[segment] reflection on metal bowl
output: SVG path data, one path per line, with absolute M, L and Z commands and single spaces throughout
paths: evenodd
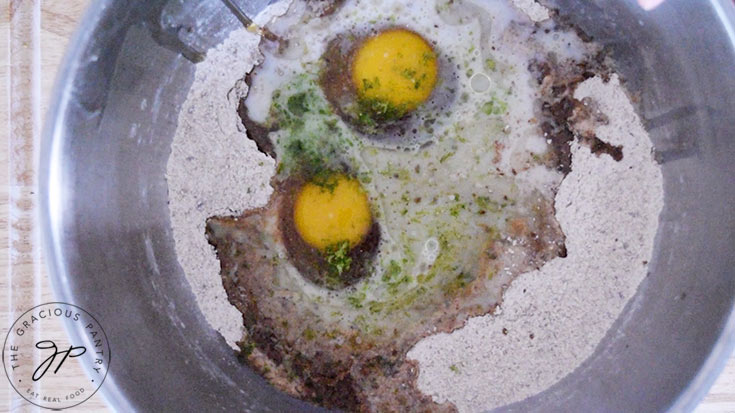
M 45 131 L 41 159 L 41 187 L 44 240 L 54 289 L 59 300 L 73 302 L 96 314 L 105 328 L 115 355 L 103 392 L 111 405 L 120 410 L 155 410 L 308 411 L 315 408 L 277 392 L 252 371 L 241 367 L 234 354 L 198 311 L 176 260 L 169 220 L 167 187 L 164 176 L 178 112 L 193 78 L 194 62 L 240 24 L 220 2 L 143 1 L 117 2 L 105 0 L 93 4 L 74 40 L 61 73 Z M 693 408 L 721 370 L 735 343 L 735 273 L 735 218 L 731 210 L 735 201 L 734 124 L 730 118 L 735 102 L 735 6 L 727 0 L 694 1 L 672 0 L 647 13 L 631 2 L 559 0 L 561 15 L 610 48 L 630 89 L 640 96 L 640 113 L 650 131 L 664 172 L 666 198 L 650 275 L 591 358 L 570 375 L 541 394 L 504 408 L 510 411 L 681 411 Z M 268 1 L 245 1 L 246 12 L 257 13 Z M 128 138 L 132 124 L 137 125 L 139 139 Z

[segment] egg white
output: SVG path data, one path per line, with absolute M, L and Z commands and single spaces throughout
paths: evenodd
M 440 77 L 458 75 L 456 99 L 445 112 L 435 114 L 435 121 L 421 132 L 431 135 L 432 144 L 413 151 L 394 151 L 362 137 L 336 116 L 338 130 L 354 144 L 342 147 L 353 171 L 361 177 L 383 232 L 374 274 L 352 288 L 335 292 L 316 287 L 305 281 L 292 266 L 286 265 L 280 288 L 319 316 L 324 323 L 338 323 L 347 328 L 369 325 L 373 328 L 397 328 L 396 318 L 364 311 L 368 303 L 390 303 L 422 287 L 437 288 L 439 278 L 466 268 L 476 272 L 476 263 L 491 231 L 501 232 L 506 221 L 516 216 L 529 216 L 539 202 L 549 201 L 564 176 L 535 161 L 548 150 L 547 142 L 534 121 L 534 103 L 538 97 L 538 87 L 527 68 L 530 59 L 552 52 L 561 58 L 581 56 L 590 51 L 575 36 L 559 32 L 552 36 L 536 36 L 535 25 L 503 1 L 464 1 L 350 0 L 333 15 L 303 20 L 305 3 L 293 1 L 287 13 L 268 25 L 271 31 L 289 40 L 288 48 L 280 53 L 264 45 L 264 58 L 250 89 L 246 103 L 252 120 L 264 123 L 269 119 L 274 91 L 287 89 L 297 77 L 307 75 L 316 80 L 327 42 L 336 33 L 345 33 L 370 25 L 391 25 L 408 28 L 420 34 L 434 45 L 435 51 L 451 62 L 452 73 L 440 73 Z M 509 260 L 499 273 L 486 277 L 488 294 L 475 303 L 489 308 L 500 300 L 503 289 L 517 273 L 514 269 L 515 261 Z M 396 290 L 382 277 L 395 264 L 399 266 L 404 280 Z M 490 86 L 478 92 L 471 79 L 479 75 L 486 77 Z M 288 254 L 274 239 L 273 244 L 283 258 Z M 273 234 L 278 230 L 274 220 L 264 232 Z M 282 131 L 271 136 L 278 143 L 284 137 Z M 431 273 L 436 274 L 432 281 L 420 281 Z M 412 318 L 400 315 L 404 323 Z

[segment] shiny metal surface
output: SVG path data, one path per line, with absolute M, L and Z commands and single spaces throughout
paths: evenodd
M 78 304 L 96 315 L 109 337 L 113 356 L 108 378 L 102 389 L 107 400 L 120 411 L 307 411 L 316 409 L 274 391 L 261 378 L 240 365 L 225 343 L 204 321 L 174 255 L 164 175 L 179 108 L 193 79 L 194 63 L 204 57 L 204 52 L 240 24 L 219 1 L 99 0 L 92 5 L 67 55 L 47 121 L 40 164 L 45 251 L 57 299 Z M 735 346 L 735 144 L 735 122 L 731 121 L 735 100 L 735 5 L 729 0 L 696 1 L 670 0 L 650 13 L 638 9 L 634 1 L 559 0 L 561 13 L 612 49 L 630 89 L 640 95 L 640 112 L 652 134 L 664 172 L 666 200 L 650 275 L 591 358 L 568 377 L 541 394 L 505 408 L 510 411 L 650 412 L 691 410 L 707 390 Z M 262 9 L 268 0 L 240 2 L 249 14 Z

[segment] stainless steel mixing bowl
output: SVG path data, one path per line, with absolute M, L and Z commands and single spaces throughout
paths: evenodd
M 101 390 L 111 405 L 122 411 L 308 411 L 316 409 L 273 390 L 264 380 L 238 363 L 234 354 L 201 315 L 174 254 L 164 173 L 180 107 L 193 80 L 194 63 L 207 48 L 223 40 L 239 23 L 218 0 L 97 0 L 92 5 L 72 43 L 60 75 L 43 140 L 40 183 L 45 249 L 54 290 L 59 300 L 72 302 L 95 314 L 108 333 L 113 355 L 109 375 Z M 510 411 L 619 412 L 687 411 L 696 405 L 723 367 L 735 344 L 735 220 L 733 212 L 735 201 L 735 6 L 731 0 L 670 0 L 652 12 L 644 12 L 632 1 L 588 0 L 558 0 L 562 15 L 611 48 L 630 89 L 640 95 L 640 113 L 651 133 L 664 174 L 666 198 L 650 274 L 598 348 L 575 372 L 539 395 L 504 408 Z M 249 14 L 262 9 L 268 0 L 240 1 Z

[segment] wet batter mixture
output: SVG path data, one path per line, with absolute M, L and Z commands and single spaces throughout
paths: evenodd
M 580 83 L 595 76 L 606 81 L 611 77 L 603 52 L 594 44 L 582 41 L 575 32 L 552 21 L 534 22 L 505 2 L 441 1 L 431 2 L 386 1 L 376 6 L 359 1 L 329 2 L 297 1 L 271 9 L 278 17 L 251 31 L 266 30 L 274 40 L 252 41 L 262 55 L 253 69 L 243 71 L 227 93 L 227 106 L 237 110 L 240 138 L 261 151 L 259 166 L 273 162 L 266 205 L 226 207 L 236 214 L 215 212 L 191 230 L 201 230 L 215 250 L 228 302 L 240 311 L 243 329 L 225 334 L 237 342 L 241 359 L 286 393 L 323 406 L 354 411 L 454 411 L 458 407 L 449 400 L 438 400 L 418 389 L 419 365 L 406 355 L 423 338 L 463 327 L 469 318 L 493 313 L 514 278 L 567 256 L 566 237 L 556 217 L 554 198 L 565 176 L 573 169 L 572 147 L 579 144 L 591 153 L 620 163 L 627 149 L 598 138 L 595 129 L 610 122 L 592 100 L 578 100 L 573 94 Z M 197 188 L 176 188 L 178 172 L 169 169 L 173 197 L 195 193 Z M 177 214 L 171 212 L 176 236 Z M 177 157 L 176 142 L 170 166 Z

